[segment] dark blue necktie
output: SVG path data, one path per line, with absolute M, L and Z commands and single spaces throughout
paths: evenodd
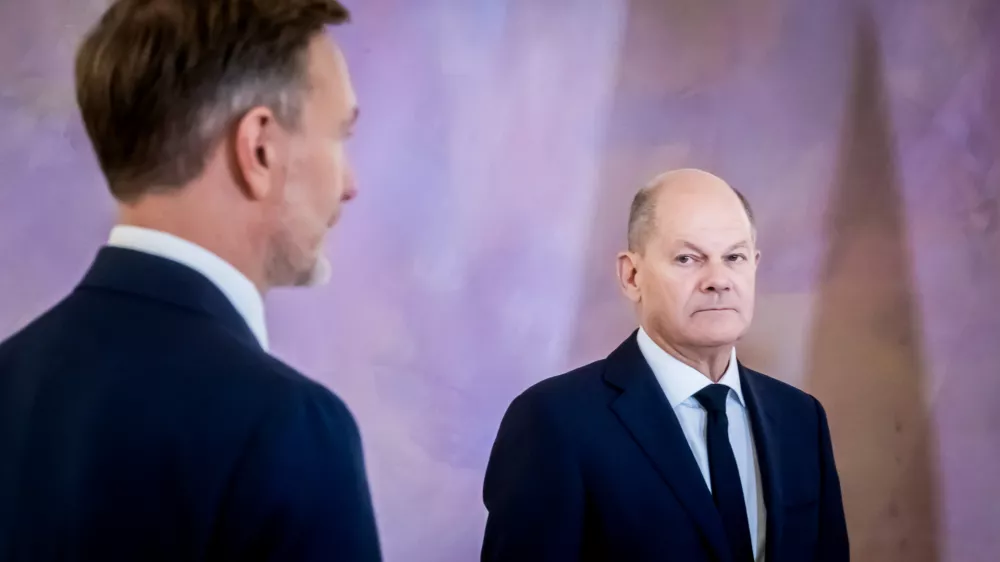
M 752 562 L 754 558 L 742 485 L 734 454 L 729 440 L 726 401 L 730 387 L 720 384 L 711 384 L 695 394 L 696 398 L 707 411 L 707 447 L 709 460 L 711 484 L 714 502 L 721 516 L 732 553 L 734 562 Z

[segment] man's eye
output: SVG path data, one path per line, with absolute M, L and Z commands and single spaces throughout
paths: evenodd
M 686 255 L 681 255 L 676 258 L 676 262 L 683 265 L 691 263 L 693 260 L 692 256 Z
M 746 261 L 747 257 L 743 254 L 733 254 L 729 256 L 728 257 L 729 261 L 734 262 L 739 262 Z

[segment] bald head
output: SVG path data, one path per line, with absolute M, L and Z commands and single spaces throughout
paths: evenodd
M 620 285 L 625 295 L 635 304 L 641 325 L 661 347 L 688 350 L 679 354 L 705 364 L 695 367 L 717 381 L 726 367 L 732 347 L 746 332 L 751 322 L 754 309 L 756 272 L 760 256 L 754 238 L 752 215 L 746 200 L 722 179 L 701 170 L 681 169 L 658 176 L 637 194 L 633 203 L 629 227 L 629 251 L 619 253 L 617 263 Z
M 641 253 L 660 220 L 670 221 L 683 217 L 690 219 L 692 213 L 699 213 L 708 210 L 724 213 L 732 210 L 735 204 L 744 215 L 755 238 L 755 222 L 750 204 L 740 192 L 715 175 L 699 169 L 678 169 L 658 175 L 645 186 L 637 192 L 632 201 L 628 225 L 628 247 L 630 251 Z

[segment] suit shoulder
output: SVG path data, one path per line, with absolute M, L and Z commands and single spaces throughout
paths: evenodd
M 816 411 L 823 409 L 819 400 L 809 393 L 790 384 L 755 370 L 744 367 L 748 375 L 763 394 L 769 396 L 770 400 L 782 404 L 782 408 L 787 411 L 799 412 L 803 415 L 815 415 Z
M 495 442 L 493 455 L 503 457 L 507 451 L 515 451 L 522 448 L 526 442 L 545 443 L 550 452 L 586 438 L 587 432 L 579 429 L 587 426 L 588 421 L 598 409 L 603 396 L 600 391 L 605 360 L 600 360 L 558 375 L 544 379 L 533 384 L 516 396 L 508 405 L 502 417 Z
M 528 387 L 518 396 L 516 400 L 544 403 L 558 402 L 591 393 L 602 385 L 602 380 L 606 359 L 601 359 L 561 374 L 544 379 Z
M 573 425 L 580 421 L 580 416 L 585 416 L 594 411 L 604 400 L 603 374 L 606 360 L 599 360 L 564 373 L 544 379 L 530 386 L 514 398 L 509 405 L 505 414 L 505 419 L 533 420 L 537 424 L 560 426 Z
M 262 350 L 257 353 L 252 353 L 250 362 L 254 365 L 247 373 L 239 373 L 238 376 L 251 379 L 257 391 L 267 395 L 277 402 L 283 402 L 285 406 L 298 407 L 305 403 L 320 408 L 335 419 L 342 421 L 349 421 L 353 424 L 354 417 L 344 401 L 326 386 L 306 376 L 277 358 Z
M 54 317 L 58 317 L 64 308 L 68 298 L 65 297 L 26 323 L 14 329 L 9 336 L 4 339 L 0 340 L 0 354 L 12 351 L 33 342 L 46 323 L 51 321 Z
M 760 385 L 766 392 L 775 393 L 789 399 L 810 401 L 814 398 L 811 395 L 804 391 L 790 384 L 756 370 L 744 367 L 748 375 L 754 378 L 756 383 Z

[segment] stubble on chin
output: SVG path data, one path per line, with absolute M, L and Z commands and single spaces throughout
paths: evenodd
M 332 265 L 329 259 L 322 251 L 317 257 L 312 268 L 304 278 L 304 282 L 300 286 L 309 287 L 316 287 L 325 286 L 330 282 L 332 275 Z

